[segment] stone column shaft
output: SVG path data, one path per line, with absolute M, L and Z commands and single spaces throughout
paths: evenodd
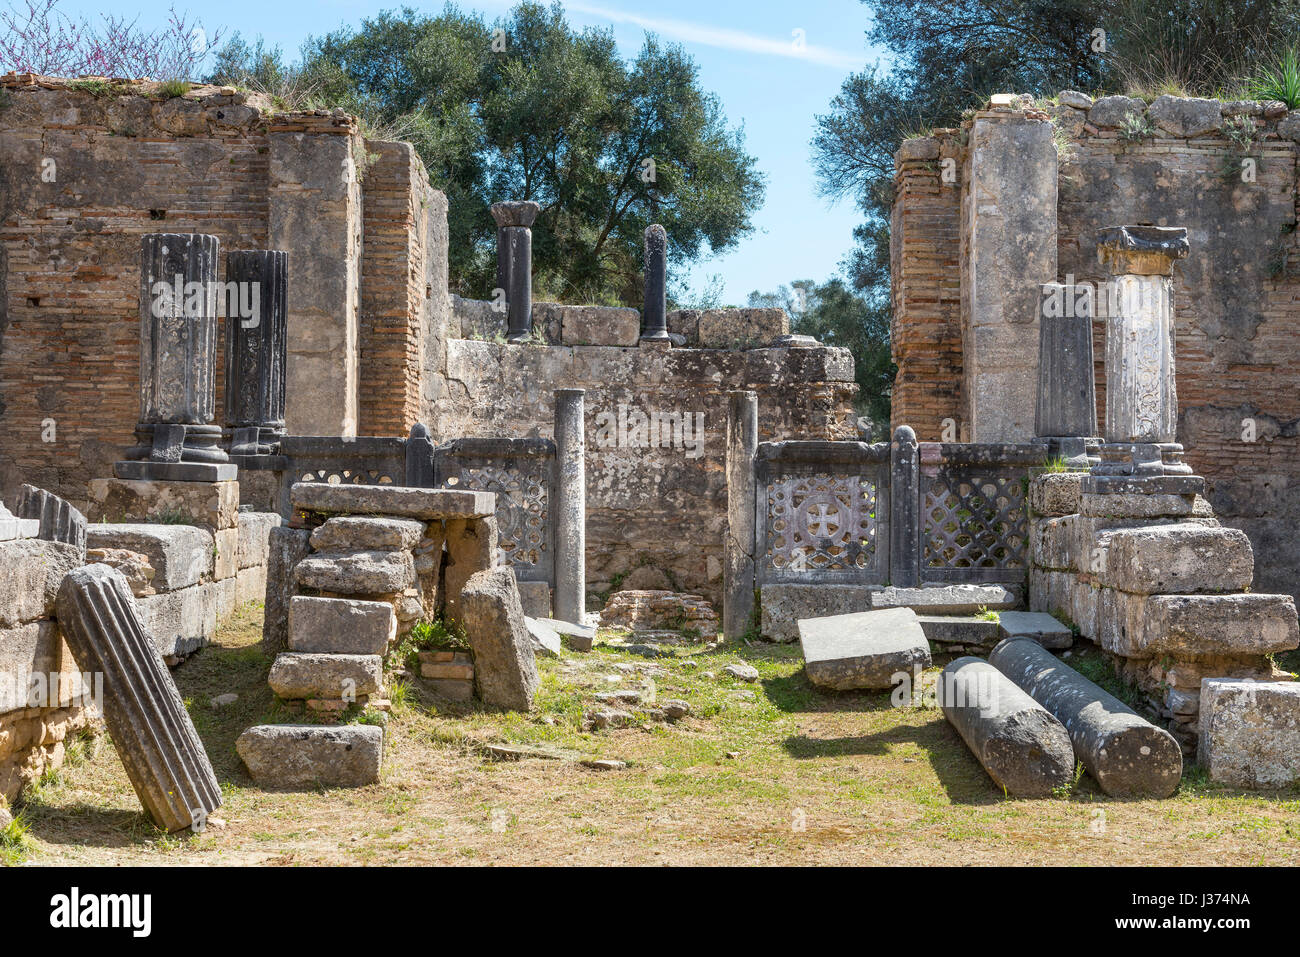
M 920 583 L 920 546 L 919 449 L 915 433 L 910 427 L 900 426 L 894 433 L 891 450 L 890 521 L 890 584 L 900 588 L 917 587 Z
M 643 339 L 668 339 L 666 306 L 667 252 L 667 237 L 665 228 L 657 223 L 646 228 L 644 242 L 645 287 L 643 307 Z
M 285 431 L 285 378 L 287 318 L 287 252 L 275 250 L 236 250 L 228 253 L 226 261 L 226 358 L 225 407 L 226 425 L 232 430 L 257 429 L 258 448 L 244 454 L 269 453 Z M 251 306 L 252 315 L 245 315 L 245 309 Z
M 555 392 L 556 498 L 554 505 L 555 552 L 554 613 L 558 619 L 580 625 L 584 624 L 585 600 L 585 435 L 584 417 L 585 389 L 565 389 Z
M 531 228 L 541 208 L 536 202 L 498 202 L 490 208 L 498 227 L 498 254 L 497 277 L 498 287 L 504 290 L 507 304 L 507 342 L 518 342 L 529 339 L 532 329 L 531 311 L 532 307 L 532 239 Z
M 755 570 L 756 496 L 754 462 L 758 440 L 757 393 L 752 391 L 733 391 L 728 393 L 728 413 L 725 470 L 727 489 L 727 537 L 725 542 L 724 575 L 723 635 L 727 639 L 741 638 L 746 632 L 753 618 L 756 586 Z

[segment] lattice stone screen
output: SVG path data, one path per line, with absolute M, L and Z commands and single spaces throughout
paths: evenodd
M 756 461 L 756 498 L 757 572 L 760 583 L 885 583 L 889 572 L 889 445 L 848 442 L 793 441 L 760 444 Z
M 980 444 L 976 445 L 921 443 L 920 494 L 921 579 L 931 581 L 1014 581 L 1027 574 L 1027 495 L 1029 468 L 1043 465 L 1044 453 L 1042 446 Z
M 438 486 L 495 492 L 497 496 L 498 543 L 504 560 L 514 567 L 519 581 L 553 582 L 554 548 L 551 508 L 554 501 L 556 446 L 550 439 L 490 439 L 468 438 L 451 441 L 434 450 L 434 472 Z
M 406 440 L 401 438 L 365 437 L 285 436 L 281 442 L 280 454 L 285 460 L 285 468 L 281 477 L 281 515 L 291 515 L 288 499 L 289 488 L 296 482 L 323 482 L 333 484 L 399 484 L 404 481 Z

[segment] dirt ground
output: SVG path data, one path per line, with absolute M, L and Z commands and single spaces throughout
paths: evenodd
M 1240 792 L 1211 785 L 1199 768 L 1189 768 L 1179 792 L 1168 800 L 1122 801 L 1106 798 L 1084 774 L 1069 792 L 1044 801 L 1009 799 L 988 778 L 938 709 L 890 707 L 888 694 L 821 694 L 807 684 L 796 646 L 679 647 L 675 657 L 653 660 L 606 649 L 539 661 L 543 681 L 534 715 L 492 714 L 435 699 L 417 680 L 395 683 L 382 780 L 366 789 L 281 793 L 254 787 L 233 749 L 237 734 L 275 712 L 266 677 L 270 662 L 258 649 L 262 610 L 251 605 L 205 650 L 173 672 L 221 781 L 225 799 L 219 822 L 201 834 L 164 835 L 147 821 L 107 736 L 72 744 L 68 764 L 29 790 L 19 813 L 26 835 L 11 839 L 2 859 L 15 864 L 707 864 L 1295 864 L 1300 857 L 1300 791 Z M 659 699 L 684 698 L 694 713 L 676 724 L 649 721 L 619 730 L 582 731 L 594 691 L 652 686 Z M 488 750 L 492 743 L 532 747 L 538 756 L 499 761 Z M 727 676 L 723 667 L 744 660 L 761 675 L 753 684 Z M 618 759 L 627 767 L 601 771 L 582 765 L 584 759 Z M 233 705 L 213 706 L 211 698 L 231 691 L 240 697 Z

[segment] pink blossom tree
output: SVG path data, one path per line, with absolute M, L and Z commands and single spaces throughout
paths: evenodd
M 219 30 L 208 36 L 199 21 L 170 8 L 167 26 L 152 31 L 139 27 L 138 21 L 114 14 L 103 14 L 98 24 L 83 17 L 75 19 L 57 9 L 60 0 L 22 0 L 22 6 L 9 5 L 0 14 L 0 72 L 13 71 L 75 77 L 88 75 L 162 80 L 191 79 L 222 37 Z

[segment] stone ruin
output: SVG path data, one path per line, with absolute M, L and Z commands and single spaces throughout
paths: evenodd
M 1184 228 L 1108 225 L 1089 240 L 1121 303 L 1105 324 L 1103 382 L 1095 382 L 1093 313 L 1049 317 L 1042 304 L 1062 296 L 1055 242 L 1088 217 L 1057 201 L 1057 166 L 1033 114 L 1000 108 L 975 116 L 961 202 L 1016 210 L 1004 223 L 974 215 L 960 245 L 964 431 L 932 442 L 935 411 L 916 397 L 933 369 L 908 329 L 920 297 L 916 260 L 896 263 L 900 417 L 917 410 L 918 431 L 899 420 L 889 442 L 860 441 L 849 405 L 855 388 L 849 354 L 791 333 L 781 310 L 668 311 L 663 227 L 647 229 L 644 310 L 532 302 L 530 202 L 497 204 L 499 303 L 461 300 L 446 289 L 446 206 L 407 145 L 364 141 L 344 114 L 276 114 L 235 91 L 201 88 L 163 105 L 125 94 L 108 106 L 51 78 L 9 77 L 17 111 L 0 113 L 0 159 L 26 162 L 35 147 L 66 157 L 129 115 L 158 136 L 101 145 L 129 179 L 161 141 L 185 158 L 227 157 L 214 184 L 165 171 L 146 209 L 131 184 L 79 182 L 81 200 L 23 196 L 6 178 L 0 217 L 6 334 L 0 354 L 0 490 L 33 481 L 0 517 L 0 677 L 47 673 L 57 690 L 40 698 L 0 690 L 0 782 L 6 799 L 60 758 L 64 736 L 104 716 L 148 813 L 166 830 L 195 826 L 220 805 L 220 789 L 165 668 L 198 651 L 239 604 L 264 596 L 268 681 L 289 721 L 248 728 L 236 749 L 261 787 L 361 786 L 378 780 L 383 764 L 386 666 L 418 623 L 440 619 L 463 626 L 465 646 L 420 649 L 417 668 L 448 700 L 527 712 L 539 682 L 535 656 L 591 649 L 590 597 L 611 591 L 602 625 L 698 631 L 730 640 L 800 640 L 809 681 L 826 690 L 890 688 L 943 653 L 958 655 L 939 675 L 945 714 L 994 780 L 1015 795 L 1047 794 L 1069 782 L 1077 758 L 1107 795 L 1168 796 L 1194 753 L 1218 782 L 1274 788 L 1300 777 L 1300 697 L 1267 656 L 1300 645 L 1292 597 L 1255 592 L 1257 550 L 1246 533 L 1221 525 L 1177 437 L 1175 262 L 1194 250 Z M 53 297 L 30 248 L 102 266 L 77 281 L 139 340 L 100 342 L 108 361 L 136 364 L 140 380 L 78 391 L 91 357 L 54 348 L 81 322 L 80 305 Z M 1055 658 L 1080 635 L 1097 643 L 1148 698 L 1145 718 Z M 946 140 L 901 149 L 901 232 L 913 229 L 920 166 L 952 147 Z M 98 202 L 130 227 L 84 234 L 68 231 L 59 203 Z M 995 174 L 1024 150 L 1043 160 L 1013 186 Z M 682 588 L 615 590 L 642 568 Z M 189 283 L 235 290 L 233 298 L 162 296 Z M 240 287 L 262 289 L 255 322 L 241 311 Z M 1000 259 L 1011 227 L 1029 255 Z M 989 362 L 1036 339 L 1036 355 Z M 63 437 L 39 442 L 46 411 Z M 170 218 L 182 232 L 157 232 L 147 224 Z

